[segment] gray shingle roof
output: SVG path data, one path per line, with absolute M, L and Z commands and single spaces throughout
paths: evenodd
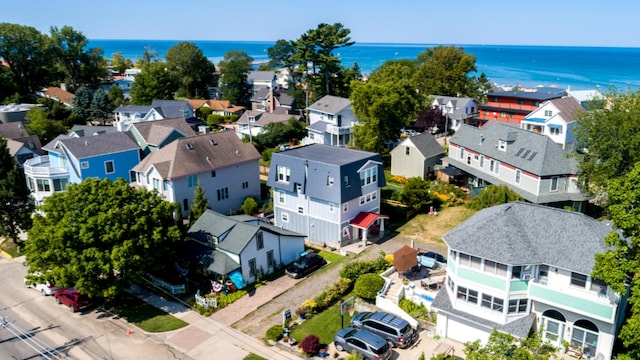
M 566 94 L 565 90 L 556 88 L 542 88 L 537 91 L 533 92 L 525 91 L 501 91 L 489 93 L 488 92 L 487 96 L 510 97 L 522 99 L 528 99 L 541 101 L 548 100 L 556 98 L 560 98 Z
M 252 144 L 242 142 L 232 130 L 177 139 L 161 149 L 149 155 L 134 167 L 133 171 L 145 171 L 151 166 L 155 166 L 163 179 L 173 179 L 231 166 L 236 164 L 258 160 L 261 156 Z
M 60 143 L 77 159 L 82 159 L 102 155 L 134 150 L 139 150 L 139 146 L 130 133 L 126 132 L 116 132 L 90 136 L 86 136 L 77 138 L 65 136 L 59 136 L 43 147 L 46 151 L 59 152 L 61 151 L 55 147 Z
M 325 96 L 308 107 L 309 110 L 316 111 L 329 114 L 336 114 L 346 108 L 351 104 L 349 99 L 330 95 Z
M 471 101 L 476 101 L 476 112 L 478 109 L 479 103 L 474 98 L 468 97 L 463 97 L 441 96 L 435 96 L 435 101 L 441 106 L 445 106 L 449 102 L 451 102 L 454 108 L 451 115 L 451 119 L 456 119 L 461 120 L 467 118 L 473 114 L 466 114 L 463 105 L 464 105 Z
M 413 143 L 420 153 L 427 159 L 434 157 L 441 156 L 445 154 L 445 152 L 441 145 L 438 143 L 434 136 L 428 133 L 423 133 L 417 136 L 413 136 L 405 140 Z
M 585 108 L 573 97 L 568 96 L 561 98 L 549 100 L 553 105 L 557 107 L 560 112 L 560 116 L 567 122 L 570 122 L 576 120 L 579 113 L 585 111 Z
M 269 81 L 273 81 L 275 77 L 275 72 L 271 71 L 249 71 L 247 75 L 248 80 L 251 81 L 262 81 L 266 82 Z
M 78 125 L 73 125 L 69 132 L 69 135 L 74 134 L 80 137 L 85 136 L 91 136 L 99 134 L 109 133 L 119 131 L 113 126 L 100 126 Z
M 525 316 L 504 324 L 496 323 L 469 313 L 454 309 L 447 294 L 446 288 L 442 288 L 436 296 L 431 306 L 441 312 L 454 315 L 456 317 L 463 318 L 484 328 L 485 331 L 489 333 L 496 329 L 501 332 L 505 333 L 509 333 L 520 338 L 523 338 L 527 336 L 532 328 L 537 315 L 533 312 Z
M 251 122 L 252 125 L 257 126 L 263 126 L 269 123 L 280 122 L 288 122 L 289 119 L 293 118 L 299 121 L 300 117 L 299 115 L 276 113 L 271 113 L 251 110 L 249 111 L 245 111 L 242 115 L 237 121 L 236 124 L 245 124 L 249 123 L 249 117 L 252 116 L 256 119 L 254 122 Z
M 186 137 L 196 135 L 196 133 L 186 121 L 183 117 L 181 117 L 168 119 L 133 123 L 130 126 L 135 128 L 148 144 L 157 145 L 165 139 L 173 131 L 178 131 Z
M 613 230 L 610 223 L 600 222 L 581 213 L 528 203 L 514 202 L 483 209 L 443 236 L 444 240 L 450 249 L 498 262 L 511 265 L 544 264 L 584 274 L 590 274 L 595 264 L 594 255 L 608 250 L 603 240 Z
M 359 150 L 337 147 L 321 144 L 310 144 L 312 145 L 303 146 L 290 149 L 282 152 L 277 152 L 278 156 L 284 156 L 296 158 L 322 163 L 334 165 L 343 165 L 362 160 L 369 159 L 378 155 L 374 153 Z
M 184 117 L 185 109 L 192 109 L 190 104 L 186 101 L 182 100 L 153 100 L 151 106 L 152 107 L 158 109 L 159 107 L 159 113 L 165 118 L 171 118 Z
M 481 128 L 463 124 L 450 139 L 451 143 L 490 157 L 499 161 L 535 175 L 544 176 L 571 174 L 577 174 L 577 163 L 575 159 L 568 157 L 559 144 L 554 143 L 548 136 L 521 129 L 510 124 L 497 121 L 489 121 Z M 497 146 L 500 140 L 508 141 L 506 151 L 502 151 Z M 452 159 L 457 164 L 460 160 Z

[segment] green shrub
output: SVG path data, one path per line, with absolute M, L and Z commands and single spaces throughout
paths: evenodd
M 242 205 L 243 210 L 246 215 L 251 215 L 257 212 L 257 211 L 259 207 L 257 202 L 254 198 L 250 197 L 247 197 L 244 201 Z
M 278 325 L 274 325 L 267 330 L 265 338 L 268 340 L 277 341 L 279 341 L 283 336 L 283 329 L 281 325 L 277 324 Z
M 479 195 L 473 198 L 467 205 L 467 207 L 473 210 L 479 210 L 493 206 L 514 201 L 522 201 L 523 199 L 515 192 L 505 185 L 489 185 L 482 190 Z
M 350 279 L 342 278 L 327 288 L 318 295 L 315 299 L 318 306 L 319 312 L 329 307 L 342 298 L 346 294 L 351 290 L 352 282 Z
M 421 303 L 419 304 L 413 302 L 407 299 L 402 299 L 399 303 L 399 307 L 408 314 L 415 318 L 423 318 L 429 321 L 429 311 L 425 305 Z
M 372 273 L 361 275 L 356 281 L 354 288 L 354 293 L 358 296 L 364 299 L 369 300 L 374 300 L 378 293 L 383 287 L 385 283 L 384 279 L 380 275 Z
M 377 258 L 372 260 L 356 261 L 345 264 L 343 268 L 340 273 L 341 277 L 344 278 L 350 279 L 352 282 L 357 280 L 361 276 L 368 273 L 377 273 L 388 268 L 388 265 L 384 257 L 384 254 L 380 254 Z

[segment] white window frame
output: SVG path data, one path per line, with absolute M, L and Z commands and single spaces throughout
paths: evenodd
M 285 202 L 285 195 L 284 191 L 280 190 L 278 192 L 278 199 L 280 204 L 284 204 Z
M 521 180 L 521 171 L 520 169 L 516 169 L 515 176 L 515 182 L 516 184 L 520 184 Z
M 281 220 L 286 223 L 290 222 L 289 221 L 289 218 L 288 213 L 284 212 L 282 213 L 281 214 Z
M 289 183 L 290 179 L 290 169 L 291 168 L 280 165 L 276 165 L 277 175 L 277 180 L 278 182 Z
M 105 168 L 105 172 L 106 174 L 110 174 L 115 173 L 115 164 L 113 160 L 109 160 L 104 162 Z M 109 171 L 109 163 L 111 167 L 111 171 Z
M 552 176 L 551 179 L 550 187 L 550 191 L 553 192 L 558 191 L 558 187 L 559 177 L 557 176 Z
M 82 161 L 81 164 L 81 168 L 84 169 L 88 169 L 89 167 L 89 162 L 87 161 Z

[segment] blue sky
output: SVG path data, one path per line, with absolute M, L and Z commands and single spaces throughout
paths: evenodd
M 31 26 L 46 34 L 51 26 L 71 26 L 90 39 L 238 40 L 273 41 L 280 39 L 292 40 L 320 23 L 341 23 L 351 30 L 351 38 L 357 42 L 381 42 L 435 44 L 571 45 L 582 46 L 609 46 L 640 47 L 640 40 L 637 17 L 640 12 L 640 0 L 621 0 L 609 2 L 590 0 L 539 0 L 532 2 L 507 0 L 485 1 L 459 0 L 455 1 L 401 0 L 345 0 L 303 1 L 283 0 L 272 2 L 243 1 L 167 0 L 128 1 L 118 0 L 103 1 L 83 0 L 50 1 L 46 0 L 20 0 L 3 7 L 0 21 Z

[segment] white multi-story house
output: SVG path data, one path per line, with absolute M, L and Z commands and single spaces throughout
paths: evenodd
M 322 144 L 340 147 L 346 147 L 353 138 L 353 128 L 356 122 L 358 121 L 353 112 L 349 98 L 326 95 L 323 98 L 309 106 L 307 109 L 309 119 L 308 134 L 302 141 L 303 144 Z
M 533 111 L 524 118 L 520 124 L 521 128 L 548 136 L 556 143 L 561 145 L 564 150 L 568 150 L 572 149 L 575 142 L 573 131 L 578 115 L 585 110 L 578 100 L 570 96 L 549 100 L 541 104 L 539 108 Z
M 151 105 L 122 105 L 114 110 L 114 126 L 122 131 L 132 123 L 182 117 L 186 120 L 195 117 L 195 112 L 187 100 L 154 100 Z
M 458 130 L 462 124 L 468 124 L 470 120 L 479 114 L 479 103 L 476 99 L 467 97 L 435 96 L 431 104 L 431 106 L 438 108 L 446 118 L 445 131 L 452 130 Z
M 589 359 L 610 359 L 616 335 L 624 319 L 626 295 L 613 292 L 604 282 L 590 276 L 595 265 L 595 254 L 606 252 L 605 237 L 613 230 L 610 223 L 597 221 L 581 213 L 514 201 L 482 210 L 443 236 L 448 249 L 446 286 L 438 293 L 431 307 L 438 311 L 436 335 L 464 342 L 479 340 L 485 344 L 494 329 L 523 339 L 532 330 L 542 329 L 542 339 L 561 349 L 564 340 L 576 349 L 582 349 L 582 355 Z
M 259 160 L 261 156 L 252 144 L 242 142 L 232 130 L 208 134 L 178 138 L 167 145 L 151 153 L 133 168 L 135 175 L 135 186 L 141 186 L 150 190 L 156 189 L 166 200 L 180 205 L 184 216 L 189 214 L 193 201 L 195 190 L 198 184 L 204 189 L 210 209 L 220 213 L 227 214 L 239 208 L 247 197 L 254 197 L 260 200 L 260 180 Z
M 339 247 L 346 243 L 362 240 L 367 244 L 367 240 L 384 233 L 384 215 L 380 215 L 380 190 L 385 184 L 382 160 L 379 154 L 318 144 L 312 144 L 274 153 L 272 157 L 267 185 L 273 188 L 275 225 L 307 236 L 309 241 L 334 247 Z
M 450 138 L 448 157 L 443 158 L 443 162 L 465 173 L 463 183 L 471 188 L 471 194 L 474 195 L 487 185 L 506 185 L 529 202 L 557 207 L 570 206 L 579 211 L 584 211 L 588 199 L 578 186 L 577 163 L 575 158 L 568 157 L 565 151 L 549 137 L 519 128 L 513 124 L 496 121 L 489 121 L 481 128 L 464 125 Z

